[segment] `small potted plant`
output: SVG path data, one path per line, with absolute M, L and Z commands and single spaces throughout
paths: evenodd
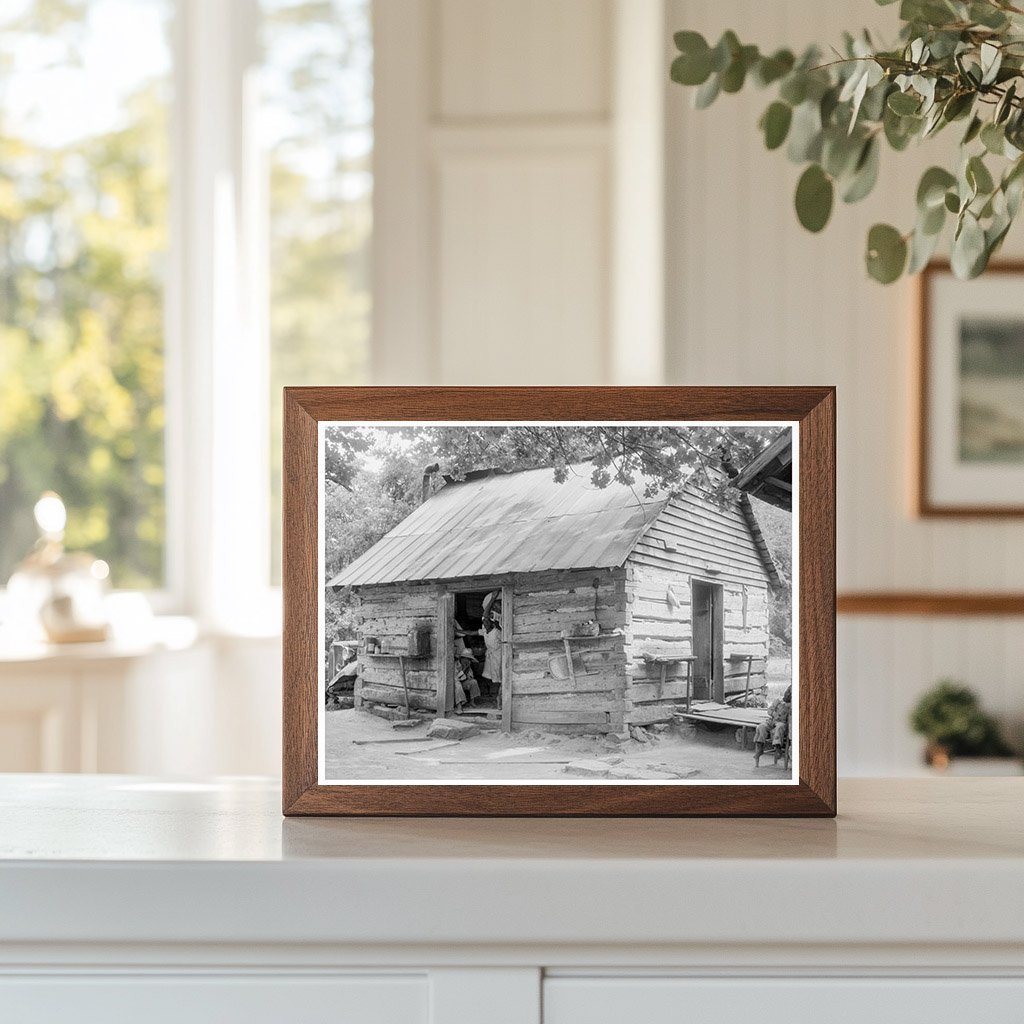
M 955 758 L 1008 758 L 1013 756 L 1013 751 L 1005 741 L 995 720 L 981 709 L 977 696 L 971 689 L 951 680 L 943 680 L 923 695 L 911 714 L 910 723 L 914 731 L 926 738 L 925 762 L 937 770 L 947 770 Z

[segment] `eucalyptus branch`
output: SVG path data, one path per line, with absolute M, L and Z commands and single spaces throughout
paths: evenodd
M 879 223 L 869 230 L 865 259 L 869 275 L 884 284 L 920 270 L 930 261 L 949 219 L 953 219 L 952 267 L 964 279 L 982 273 L 1019 212 L 1024 191 L 1024 10 L 1008 0 L 901 0 L 899 43 L 890 49 L 876 47 L 868 36 L 845 36 L 842 48 L 831 48 L 837 59 L 824 62 L 814 46 L 798 57 L 788 49 L 765 54 L 727 30 L 713 47 L 698 33 L 683 30 L 674 36 L 679 53 L 672 65 L 671 78 L 680 84 L 697 87 L 696 106 L 708 108 L 721 93 L 737 93 L 750 81 L 777 93 L 758 123 L 769 151 L 785 146 L 788 159 L 804 166 L 794 195 L 797 218 L 808 231 L 821 231 L 830 220 L 837 193 L 845 203 L 859 202 L 873 190 L 879 174 L 879 151 L 883 143 L 898 152 L 959 122 L 964 125 L 959 164 L 954 168 L 930 167 L 918 185 L 914 227 L 907 232 Z M 884 7 L 896 0 L 875 0 Z

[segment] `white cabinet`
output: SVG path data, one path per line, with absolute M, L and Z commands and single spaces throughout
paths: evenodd
M 52 1024 L 56 1021 L 74 1021 L 78 1024 L 118 1024 L 143 1020 L 147 1024 L 382 1024 L 428 1024 L 428 981 L 425 973 L 407 976 L 374 975 L 329 977 L 280 976 L 271 978 L 247 975 L 223 976 L 61 977 L 0 979 L 0 1018 L 21 1024 Z
M 803 1021 L 819 1024 L 869 1024 L 873 1022 L 908 1024 L 951 1024 L 962 1021 L 983 1020 L 988 1024 L 1019 1024 L 1024 1017 L 1024 979 L 976 978 L 934 979 L 817 977 L 813 978 L 569 977 L 548 977 L 544 984 L 544 1024 L 679 1024 L 683 1021 L 748 1021 L 760 1024 L 790 1024 Z
M 320 1024 L 734 1024 L 940 1024 L 1024 1022 L 1024 808 L 1018 779 L 841 780 L 837 821 L 281 819 L 279 786 L 260 780 L 37 775 L 0 777 L 0 1023 L 39 1024 L 68 1020 L 88 1024 Z

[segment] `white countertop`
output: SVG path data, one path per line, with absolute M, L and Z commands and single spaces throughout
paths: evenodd
M 110 776 L 0 776 L 0 942 L 259 942 L 359 944 L 561 944 L 918 943 L 1024 948 L 1024 779 L 847 780 L 840 783 L 838 820 L 282 819 L 276 783 L 239 779 L 181 782 Z

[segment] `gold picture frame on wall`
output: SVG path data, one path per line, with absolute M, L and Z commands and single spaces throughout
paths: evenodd
M 1024 516 L 1024 305 L 1020 302 L 1024 281 L 1024 261 L 992 263 L 981 278 L 963 282 L 955 277 L 947 262 L 933 262 L 921 273 L 918 285 L 917 392 L 914 511 L 922 518 L 992 518 Z

